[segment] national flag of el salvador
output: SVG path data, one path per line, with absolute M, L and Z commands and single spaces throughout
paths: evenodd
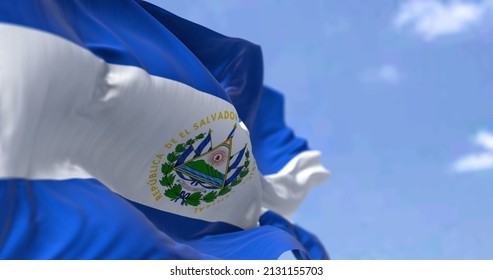
M 288 220 L 311 188 L 325 180 L 329 174 L 320 163 L 320 153 L 309 149 L 305 140 L 297 137 L 283 122 L 283 95 L 263 85 L 262 53 L 259 47 L 241 39 L 229 38 L 176 16 L 147 2 L 131 0 L 20 0 L 0 1 L 0 259 L 275 259 L 290 249 L 300 259 L 327 259 L 328 255 L 316 237 Z

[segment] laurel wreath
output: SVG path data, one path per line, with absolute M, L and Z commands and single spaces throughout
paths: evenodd
M 177 201 L 181 200 L 181 205 L 199 206 L 202 202 L 209 203 L 214 201 L 219 197 L 228 194 L 232 189 L 234 187 L 238 185 L 242 182 L 243 178 L 249 174 L 250 154 L 248 148 L 245 153 L 246 159 L 244 163 L 243 169 L 240 173 L 238 178 L 236 178 L 229 184 L 225 186 L 219 191 L 213 191 L 203 195 L 199 192 L 191 193 L 183 189 L 181 184 L 175 182 L 175 174 L 172 174 L 174 166 L 174 164 L 187 149 L 197 141 L 205 137 L 205 133 L 201 133 L 195 137 L 187 140 L 186 142 L 179 144 L 175 147 L 175 151 L 168 154 L 166 163 L 162 164 L 161 169 L 163 175 L 160 181 L 159 181 L 162 186 L 166 188 L 164 195 L 176 203 Z

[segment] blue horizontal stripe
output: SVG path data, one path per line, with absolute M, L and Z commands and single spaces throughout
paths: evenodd
M 268 211 L 260 217 L 259 222 L 261 226 L 271 226 L 280 229 L 294 237 L 298 240 L 309 253 L 309 255 L 305 255 L 305 251 L 299 250 L 294 252 L 296 257 L 299 259 L 305 259 L 309 258 L 319 260 L 328 260 L 329 256 L 326 250 L 323 245 L 320 241 L 316 236 L 297 225 L 293 224 L 278 214 L 272 211 Z
M 256 228 L 245 230 L 223 222 L 208 222 L 180 216 L 165 212 L 126 200 L 108 189 L 95 179 L 44 180 L 0 179 L 0 204 L 3 208 L 0 212 L 0 259 L 214 259 L 276 259 L 284 252 L 290 250 L 305 252 L 303 245 L 288 231 L 281 227 L 277 227 L 275 222 Z
M 187 245 L 177 243 L 164 233 L 160 231 L 139 211 L 124 199 L 109 190 L 96 180 L 73 179 L 60 181 L 52 180 L 28 180 L 16 179 L 8 180 L 2 179 L 0 183 L 0 204 L 2 208 L 0 212 L 0 259 L 210 259 L 214 257 L 198 251 Z

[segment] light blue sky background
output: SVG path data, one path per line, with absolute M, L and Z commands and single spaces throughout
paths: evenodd
M 265 64 L 265 82 L 286 94 L 287 120 L 298 134 L 309 139 L 311 147 L 323 151 L 325 164 L 332 172 L 332 177 L 327 183 L 312 191 L 295 218 L 301 225 L 317 234 L 325 244 L 333 259 L 493 259 L 493 1 L 389 0 L 368 1 L 362 0 L 257 1 L 209 0 L 158 1 L 153 2 L 180 16 L 230 36 L 243 38 L 262 46 Z

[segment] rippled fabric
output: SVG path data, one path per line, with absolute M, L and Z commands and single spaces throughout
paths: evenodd
M 124 198 L 103 185 L 95 170 L 93 178 L 39 178 L 3 176 L 0 180 L 0 259 L 275 259 L 285 252 L 293 249 L 299 258 L 327 259 L 327 255 L 317 238 L 272 212 L 260 216 L 260 226 L 244 229 L 223 221 L 206 221 L 164 211 Z M 126 0 L 57 0 L 51 1 L 19 0 L 0 2 L 0 24 L 19 26 L 56 36 L 75 44 L 107 63 L 138 68 L 153 76 L 173 80 L 233 105 L 242 121 L 250 130 L 250 136 L 259 170 L 264 174 L 275 174 L 295 157 L 308 150 L 307 141 L 296 137 L 283 121 L 282 95 L 264 87 L 262 57 L 259 47 L 244 40 L 229 38 L 180 18 L 147 2 Z M 0 142 L 0 156 L 19 157 L 14 151 L 1 149 L 4 143 Z M 9 134 L 5 126 L 0 126 L 0 141 L 8 140 Z M 11 88 L 8 82 L 0 85 L 0 94 L 6 94 Z M 52 89 L 65 82 L 61 76 L 53 82 Z M 5 101 L 0 107 L 0 116 L 7 111 Z M 0 70 L 7 71 L 0 60 Z M 34 97 L 39 93 L 33 90 L 30 94 Z M 9 123 L 6 115 L 1 123 Z M 43 49 L 39 48 L 39 55 L 43 55 Z M 15 102 L 31 102 L 27 99 Z M 95 158 L 102 155 L 86 155 Z M 50 111 L 40 115 L 51 115 Z M 60 108 L 61 113 L 68 108 Z M 145 125 L 138 130 L 146 130 Z M 26 157 L 26 167 L 30 159 Z

